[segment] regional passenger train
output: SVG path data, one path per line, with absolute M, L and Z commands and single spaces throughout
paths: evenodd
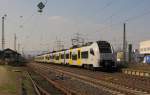
M 91 68 L 104 68 L 109 69 L 113 67 L 115 67 L 115 62 L 113 50 L 112 46 L 106 41 L 98 41 L 90 43 L 89 43 L 85 45 L 79 47 L 75 47 L 68 49 L 58 51 L 54 51 L 46 54 L 41 54 L 43 55 L 36 56 L 34 60 L 37 62 L 43 63 L 47 63 L 64 64 L 71 65 L 82 66 L 82 67 L 90 69 Z

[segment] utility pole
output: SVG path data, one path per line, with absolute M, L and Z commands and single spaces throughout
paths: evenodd
M 16 43 L 17 39 L 16 34 L 14 34 L 14 51 L 16 51 Z
M 18 54 L 20 51 L 20 43 L 18 43 Z
M 125 65 L 126 62 L 126 23 L 124 23 L 123 36 L 123 59 Z
M 4 23 L 5 17 L 8 15 L 5 14 L 2 18 L 2 49 L 3 51 L 5 47 L 5 43 L 4 32 Z
M 22 47 L 22 55 L 24 55 L 24 49 Z

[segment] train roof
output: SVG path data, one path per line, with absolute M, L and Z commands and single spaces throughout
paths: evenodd
M 95 42 L 88 42 L 82 45 L 77 46 L 79 45 L 75 45 L 71 47 L 68 49 L 63 49 L 59 50 L 46 53 L 38 55 L 36 56 L 39 56 L 52 53 L 64 51 L 71 49 L 74 49 L 84 47 L 89 46 Z M 96 43 L 102 44 L 106 43 L 110 43 L 106 41 L 96 41 Z
M 71 49 L 78 48 L 82 47 L 89 46 L 92 44 L 93 44 L 93 42 L 90 42 L 86 43 L 82 45 L 75 45 L 70 48 Z

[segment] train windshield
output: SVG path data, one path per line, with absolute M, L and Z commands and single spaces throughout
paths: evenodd
M 101 53 L 112 53 L 110 44 L 108 42 L 104 41 L 97 41 L 98 46 Z

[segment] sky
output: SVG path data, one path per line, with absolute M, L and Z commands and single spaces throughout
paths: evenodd
M 128 44 L 133 44 L 133 48 L 138 48 L 139 42 L 146 40 L 150 40 L 150 26 L 149 28 L 150 22 L 150 0 L 48 0 L 42 13 L 39 14 L 37 4 L 41 2 L 45 3 L 45 0 L 1 0 L 0 7 L 0 15 L 1 17 L 7 14 L 7 16 L 5 19 L 5 48 L 9 48 L 14 49 L 14 33 L 17 37 L 17 41 L 20 45 L 20 53 L 22 50 L 27 51 L 52 51 L 56 46 L 56 40 L 61 40 L 65 47 L 65 48 L 69 48 L 71 45 L 71 39 L 74 37 L 75 33 L 80 33 L 81 37 L 85 39 L 86 42 L 91 41 L 93 42 L 99 40 L 104 40 L 108 41 L 112 44 L 115 49 L 122 48 L 123 27 L 123 23 L 126 23 L 126 27 L 127 39 Z M 0 25 L 0 32 L 2 29 Z M 1 39 L 1 32 L 0 37 Z M 1 43 L 0 46 L 1 48 Z

